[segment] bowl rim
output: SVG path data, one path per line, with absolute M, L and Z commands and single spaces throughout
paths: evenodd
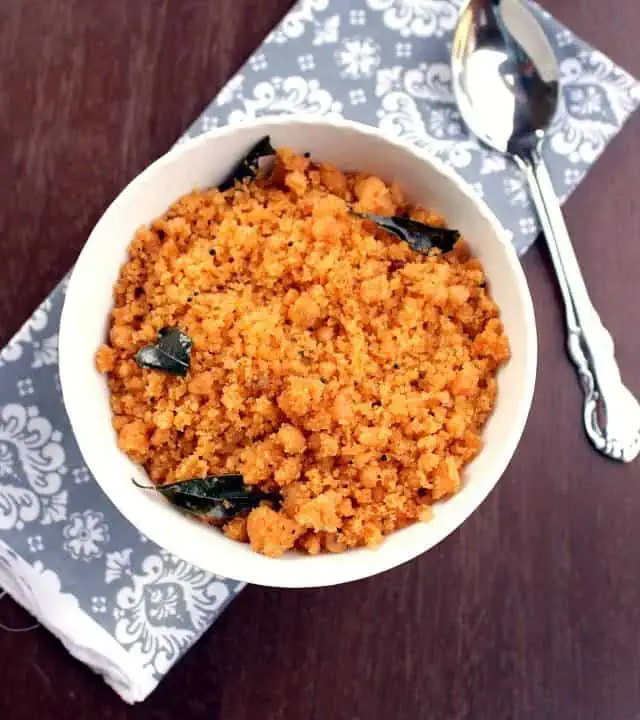
M 507 232 L 493 212 L 460 175 L 426 150 L 389 136 L 376 127 L 334 116 L 286 114 L 249 119 L 235 126 L 226 125 L 180 141 L 143 170 L 128 183 L 106 209 L 92 230 L 77 259 L 68 282 L 60 323 L 59 338 L 59 367 L 62 395 L 72 430 L 84 460 L 108 499 L 133 526 L 159 546 L 193 565 L 234 580 L 265 586 L 289 588 L 326 587 L 366 578 L 402 565 L 437 545 L 465 522 L 495 487 L 513 456 L 523 432 L 531 407 L 536 377 L 538 345 L 534 309 L 526 277 Z M 488 222 L 505 251 L 506 259 L 522 300 L 526 326 L 524 356 L 525 380 L 517 410 L 496 460 L 492 465 L 492 479 L 478 487 L 467 504 L 463 505 L 453 517 L 441 523 L 437 533 L 428 535 L 425 541 L 412 543 L 404 552 L 380 555 L 380 561 L 373 570 L 368 563 L 344 562 L 338 570 L 330 563 L 328 572 L 318 565 L 313 574 L 301 570 L 298 564 L 254 554 L 261 559 L 240 568 L 221 553 L 204 553 L 189 538 L 192 533 L 173 533 L 168 541 L 163 520 L 211 532 L 211 528 L 201 525 L 182 515 L 169 505 L 157 504 L 157 513 L 140 513 L 130 506 L 116 484 L 103 482 L 106 472 L 95 472 L 90 424 L 82 422 L 82 394 L 73 384 L 73 362 L 70 350 L 74 336 L 71 319 L 74 305 L 75 288 L 89 253 L 88 249 L 100 234 L 106 219 L 127 202 L 127 198 L 157 170 L 176 161 L 177 157 L 211 141 L 235 134 L 237 130 L 289 124 L 323 125 L 374 138 L 413 155 L 455 186 L 455 190 Z M 379 551 L 362 548 L 348 551 L 330 558 L 346 558 L 361 552 L 374 553 Z M 213 554 L 214 561 L 206 562 Z

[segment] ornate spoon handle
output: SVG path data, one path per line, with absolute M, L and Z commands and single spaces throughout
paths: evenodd
M 526 175 L 557 276 L 565 307 L 568 352 L 577 369 L 584 392 L 584 424 L 588 437 L 600 452 L 614 459 L 625 462 L 631 462 L 640 452 L 640 404 L 623 384 L 614 353 L 613 341 L 592 304 L 580 269 L 548 171 L 538 151 L 527 157 L 517 157 L 516 161 Z

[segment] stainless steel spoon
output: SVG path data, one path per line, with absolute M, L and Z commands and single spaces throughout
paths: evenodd
M 452 77 L 454 90 L 462 117 L 476 136 L 488 146 L 509 156 L 526 176 L 546 239 L 565 305 L 568 352 L 578 371 L 584 392 L 584 424 L 588 436 L 598 450 L 609 457 L 626 462 L 633 460 L 640 451 L 640 405 L 623 383 L 614 354 L 614 344 L 590 300 L 549 174 L 542 158 L 541 145 L 559 104 L 559 73 L 553 51 L 535 16 L 521 0 L 470 0 L 462 9 L 454 36 L 452 52 Z

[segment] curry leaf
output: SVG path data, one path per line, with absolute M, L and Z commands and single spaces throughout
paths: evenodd
M 351 213 L 355 216 L 369 221 L 406 242 L 416 251 L 426 253 L 433 248 L 438 248 L 444 253 L 451 251 L 460 237 L 460 233 L 456 230 L 431 226 L 404 216 L 392 216 L 388 217 L 367 213 Z
M 227 474 L 186 480 L 180 482 L 149 488 L 135 484 L 144 489 L 156 489 L 177 507 L 197 516 L 220 520 L 228 519 L 244 511 L 255 508 L 264 500 L 278 504 L 282 498 L 276 493 L 266 493 L 253 486 L 245 485 L 242 474 Z
M 229 175 L 218 187 L 219 191 L 224 191 L 233 187 L 236 182 L 240 182 L 246 178 L 254 178 L 259 168 L 259 162 L 262 157 L 275 155 L 275 151 L 271 144 L 269 136 L 264 136 L 250 149 L 246 155 L 234 168 Z
M 146 346 L 140 349 L 134 358 L 140 367 L 159 370 L 185 377 L 190 365 L 190 354 L 192 346 L 192 341 L 187 335 L 177 328 L 163 328 L 159 332 L 156 344 Z

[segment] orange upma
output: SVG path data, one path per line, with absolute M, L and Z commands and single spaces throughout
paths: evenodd
M 312 554 L 378 544 L 390 532 L 429 517 L 432 503 L 459 490 L 463 466 L 482 449 L 481 430 L 492 410 L 496 395 L 496 371 L 509 357 L 509 345 L 479 261 L 471 257 L 462 239 L 451 253 L 422 254 L 353 212 L 407 216 L 432 225 L 444 226 L 444 219 L 428 209 L 409 204 L 401 188 L 372 175 L 344 172 L 280 148 L 272 175 L 225 190 L 210 189 L 183 196 L 149 227 L 137 230 L 115 289 L 108 342 L 97 351 L 96 366 L 108 375 L 114 426 L 120 448 L 144 468 L 156 486 L 213 474 L 242 473 L 245 483 L 282 497 L 280 505 L 266 503 L 223 522 L 224 534 L 272 557 L 294 548 Z M 184 378 L 137 366 L 135 353 L 169 326 L 180 328 L 193 342 L 189 371 Z

